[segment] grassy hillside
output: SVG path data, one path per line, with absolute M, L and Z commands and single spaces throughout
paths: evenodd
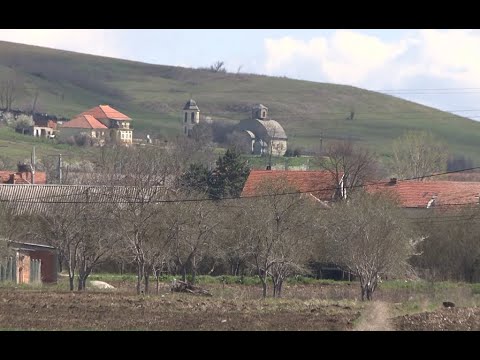
M 0 127 L 0 170 L 10 169 L 15 171 L 17 162 L 30 162 L 33 147 L 35 147 L 37 161 L 43 162 L 47 159 L 54 160 L 52 157 L 60 155 L 64 156 L 64 161 L 68 163 L 80 161 L 84 159 L 89 159 L 93 153 L 97 148 L 71 146 L 66 144 L 57 144 L 47 139 L 36 138 L 31 136 L 27 136 L 17 133 L 13 129 L 6 127 Z
M 10 76 L 15 72 L 21 85 L 15 106 L 21 107 L 30 106 L 38 90 L 38 109 L 56 115 L 70 117 L 98 104 L 109 104 L 132 117 L 137 134 L 147 132 L 153 135 L 171 136 L 181 133 L 180 112 L 185 102 L 192 96 L 197 102 L 202 114 L 217 119 L 239 120 L 249 116 L 251 105 L 260 102 L 269 107 L 271 117 L 279 121 L 286 130 L 291 146 L 318 146 L 319 138 L 323 133 L 324 144 L 335 138 L 350 138 L 369 146 L 382 155 L 390 154 L 391 141 L 408 129 L 429 129 L 448 142 L 451 152 L 471 157 L 477 165 L 480 158 L 480 123 L 401 99 L 355 87 L 255 75 L 214 73 L 204 70 L 148 64 L 5 42 L 0 42 L 0 79 Z M 356 114 L 353 120 L 346 120 L 352 108 Z

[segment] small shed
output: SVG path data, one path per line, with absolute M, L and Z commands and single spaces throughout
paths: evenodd
M 4 258 L 0 260 L 0 281 L 11 281 L 18 284 L 41 283 L 53 283 L 57 282 L 57 265 L 58 257 L 56 248 L 52 246 L 6 240 L 9 251 L 8 255 Z

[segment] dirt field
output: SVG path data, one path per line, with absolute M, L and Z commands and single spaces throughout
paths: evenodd
M 184 294 L 166 294 L 162 297 L 142 297 L 124 294 L 96 292 L 86 293 L 67 293 L 24 291 L 0 291 L 0 328 L 7 329 L 85 330 L 89 329 L 108 330 L 348 330 L 353 328 L 353 323 L 360 314 L 355 308 L 338 304 L 325 304 L 320 301 L 307 302 L 287 300 L 273 301 L 249 300 L 241 301 L 216 299 Z
M 411 290 L 378 290 L 377 300 L 369 303 L 358 301 L 358 289 L 350 284 L 328 284 L 290 285 L 284 289 L 285 299 L 260 298 L 261 291 L 258 286 L 205 284 L 213 296 L 209 297 L 169 292 L 168 284 L 162 284 L 159 295 L 139 296 L 132 293 L 131 284 L 113 283 L 118 289 L 110 291 L 89 291 L 84 293 L 61 291 L 55 288 L 30 289 L 10 287 L 0 287 L 0 329 L 5 330 L 216 330 L 414 330 L 480 330 L 480 309 L 466 294 L 466 290 L 458 290 L 454 298 L 458 306 L 452 309 L 446 309 L 429 299 L 423 293 L 412 294 Z M 443 295 L 435 294 L 435 298 L 442 299 Z

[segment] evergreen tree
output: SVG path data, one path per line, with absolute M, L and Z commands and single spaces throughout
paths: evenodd
M 211 181 L 212 173 L 205 165 L 201 164 L 191 164 L 187 172 L 182 175 L 180 179 L 180 186 L 185 189 L 189 191 L 194 191 L 202 193 L 210 193 L 210 185 Z
M 191 164 L 189 169 L 180 179 L 180 185 L 185 189 L 189 191 L 194 191 L 208 194 L 211 199 L 219 199 L 225 197 L 239 197 L 250 171 L 246 161 L 241 160 L 239 152 L 233 149 L 228 149 L 227 152 L 216 161 L 216 168 L 212 171 L 202 164 Z
M 241 160 L 240 153 L 233 148 L 229 148 L 224 155 L 217 160 L 215 169 L 212 174 L 209 193 L 211 198 L 234 197 L 240 196 L 242 190 L 250 171 L 246 161 Z

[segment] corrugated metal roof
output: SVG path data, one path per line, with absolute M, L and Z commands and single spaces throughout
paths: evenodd
M 165 187 L 157 186 L 142 189 L 134 186 L 83 185 L 58 185 L 50 184 L 42 185 L 22 184 L 16 185 L 4 184 L 0 184 L 0 202 L 6 203 L 18 213 L 32 213 L 46 211 L 51 204 L 64 203 L 109 203 L 114 202 L 118 203 L 158 201 L 165 198 L 166 192 Z

